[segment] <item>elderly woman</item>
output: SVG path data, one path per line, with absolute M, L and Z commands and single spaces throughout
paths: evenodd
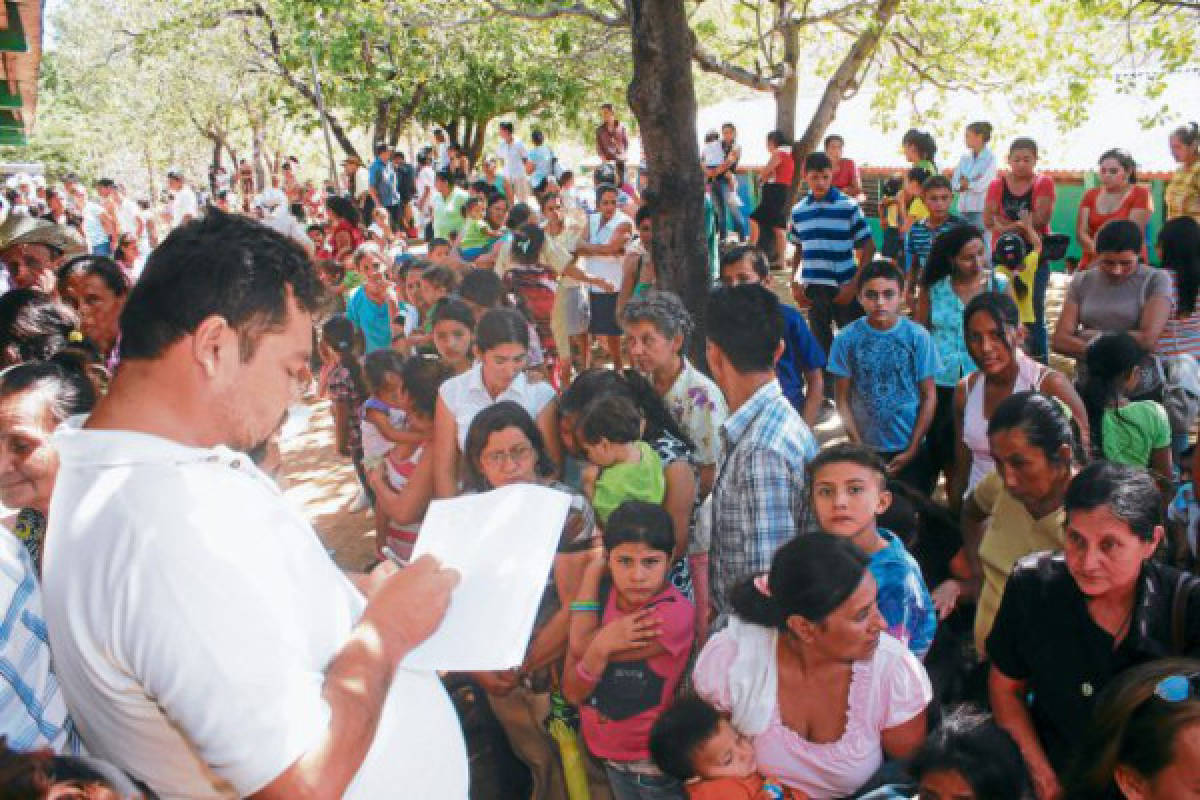
M 1171 313 L 1172 297 L 1170 277 L 1165 271 L 1148 266 L 1142 262 L 1143 235 L 1136 223 L 1127 219 L 1117 219 L 1106 224 L 1096 235 L 1094 269 L 1077 273 L 1072 278 L 1053 337 L 1053 347 L 1056 352 L 1074 359 L 1082 359 L 1090 341 L 1103 331 L 1128 332 L 1147 352 L 1154 352 L 1165 325 Z
M 1064 553 L 1040 552 L 1020 561 L 1011 574 L 987 644 L 992 663 L 988 690 L 997 721 L 1014 736 L 1030 769 L 1039 800 L 1049 800 L 1060 795 L 1059 777 L 1074 755 L 1092 719 L 1095 695 L 1125 669 L 1173 653 L 1200 655 L 1200 596 L 1193 591 L 1198 579 L 1155 561 L 1153 557 L 1163 538 L 1160 497 L 1154 478 L 1144 469 L 1098 461 L 1082 470 L 1072 481 L 1065 496 L 1066 530 Z
M 1200 659 L 1170 658 L 1134 667 L 1115 679 L 1099 697 L 1078 758 L 1067 779 L 1065 797 L 1069 800 L 1174 800 L 1195 795 L 1195 776 L 1200 770 L 1200 694 L 1195 683 L 1200 672 Z
M 773 776 L 812 800 L 846 797 L 863 788 L 882 765 L 885 757 L 906 760 L 918 749 L 926 734 L 926 708 L 933 694 L 923 666 L 902 643 L 885 633 L 885 623 L 876 606 L 876 584 L 868 569 L 868 558 L 844 538 L 818 533 L 792 539 L 775 554 L 768 575 L 749 578 L 733 592 L 734 617 L 727 628 L 713 635 L 698 658 L 693 677 L 695 691 L 719 709 L 730 713 L 734 727 L 752 740 L 760 773 Z
M 555 467 L 543 439 L 530 414 L 515 402 L 501 401 L 475 414 L 467 434 L 464 454 L 468 488 L 478 492 L 521 483 L 538 483 L 571 495 L 571 506 L 535 619 L 534 628 L 523 664 L 515 670 L 475 673 L 517 756 L 529 766 L 534 781 L 533 799 L 562 798 L 565 785 L 557 746 L 542 724 L 549 713 L 553 673 L 559 672 L 566 654 L 569 626 L 568 604 L 574 599 L 587 564 L 599 553 L 593 512 L 585 497 L 553 479 Z
M 40 573 L 42 548 L 50 502 L 58 469 L 58 456 L 51 440 L 55 428 L 70 416 L 90 412 L 97 399 L 96 389 L 88 374 L 86 363 L 77 355 L 63 352 L 42 361 L 31 361 L 13 366 L 0 374 L 0 479 L 0 501 L 6 508 L 19 509 L 14 517 L 4 522 L 27 547 L 36 569 Z

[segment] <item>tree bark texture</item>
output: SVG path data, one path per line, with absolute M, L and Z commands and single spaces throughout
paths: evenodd
M 711 280 L 705 235 L 704 180 L 698 167 L 699 153 L 696 137 L 696 103 L 691 66 L 694 38 L 687 21 L 684 0 L 628 0 L 632 37 L 633 76 L 626 97 L 638 121 L 644 157 L 649 171 L 648 202 L 654 210 L 653 259 L 665 285 L 678 293 L 693 316 L 696 331 L 690 348 L 696 363 L 703 365 L 705 308 Z

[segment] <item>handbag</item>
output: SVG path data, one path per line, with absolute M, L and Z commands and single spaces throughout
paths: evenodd
M 1162 402 L 1167 412 L 1172 432 L 1176 434 L 1184 434 L 1189 432 L 1200 411 L 1200 364 L 1191 353 L 1172 356 L 1159 356 L 1157 362 L 1162 374 Z

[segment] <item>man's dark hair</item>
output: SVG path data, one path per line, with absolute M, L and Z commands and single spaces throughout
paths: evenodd
M 953 192 L 953 187 L 949 178 L 939 174 L 935 174 L 927 178 L 922 184 L 922 190 L 927 191 L 935 189 L 943 189 Z
M 443 181 L 452 186 L 454 182 L 452 173 L 448 170 L 443 169 L 437 172 L 435 176 L 436 180 Z
M 749 255 L 752 259 L 752 264 L 754 271 L 759 278 L 765 281 L 769 275 L 769 267 L 762 251 L 756 245 L 739 245 L 731 249 L 722 255 L 720 259 L 720 270 L 722 271 L 726 268 L 739 263 Z
M 105 177 L 97 180 L 96 183 L 96 187 L 101 188 L 116 188 L 116 182 L 110 178 Z
M 819 171 L 833 168 L 832 161 L 826 153 L 819 151 L 810 152 L 805 158 L 803 168 L 804 172 L 808 172 Z
M 779 300 L 771 291 L 759 285 L 716 288 L 710 295 L 707 308 L 708 337 L 738 372 L 744 373 L 773 371 L 775 364 L 775 353 L 784 334 L 784 323 Z
M 514 133 L 514 126 L 512 122 L 507 121 L 499 123 L 499 128 L 509 133 Z
M 904 274 L 894 263 L 885 259 L 875 259 L 864 267 L 860 276 L 858 284 L 860 289 L 866 285 L 870 280 L 883 279 L 895 282 L 902 289 L 904 285 Z
M 385 142 L 380 142 L 375 145 L 374 151 L 375 150 L 376 155 L 386 152 L 391 150 L 390 146 Z
M 299 308 L 312 313 L 320 307 L 323 292 L 315 268 L 304 250 L 292 240 L 248 218 L 211 209 L 203 216 L 177 228 L 151 253 L 141 277 L 130 293 L 120 319 L 122 359 L 152 359 L 160 357 L 167 347 L 196 330 L 206 318 L 216 315 L 224 318 L 238 333 L 242 360 L 251 358 L 263 334 L 281 328 L 287 319 L 289 293 Z

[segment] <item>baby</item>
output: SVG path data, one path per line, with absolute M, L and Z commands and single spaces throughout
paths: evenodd
M 649 748 L 655 764 L 665 773 L 683 782 L 690 800 L 806 800 L 805 796 L 759 774 L 753 744 L 733 727 L 729 720 L 699 697 L 686 695 L 661 714 L 651 730 Z

